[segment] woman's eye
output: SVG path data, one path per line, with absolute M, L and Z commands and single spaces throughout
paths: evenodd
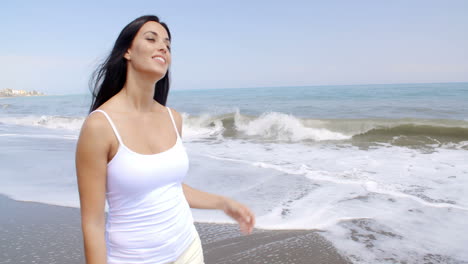
M 146 40 L 153 41 L 156 39 L 149 38 Z
M 167 48 L 170 52 L 171 48 L 170 45 L 169 47 L 168 45 Z

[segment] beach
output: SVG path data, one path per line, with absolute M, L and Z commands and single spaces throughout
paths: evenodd
M 189 158 L 189 169 L 183 182 L 196 189 L 229 197 L 248 206 L 256 215 L 256 229 L 252 235 L 242 236 L 232 219 L 219 210 L 191 209 L 204 246 L 207 263 L 244 263 L 246 259 L 259 263 L 317 263 L 324 259 L 322 263 L 338 263 L 344 257 L 357 264 L 392 263 L 468 263 L 468 195 L 468 83 L 435 83 L 431 84 L 406 84 L 290 87 L 171 91 L 167 105 L 181 113 L 183 120 L 182 144 Z M 24 263 L 33 263 L 34 257 L 56 259 L 58 263 L 69 263 L 67 257 L 77 260 L 82 257 L 79 227 L 79 197 L 74 163 L 76 143 L 91 100 L 89 95 L 38 96 L 2 98 L 0 105 L 0 193 L 14 200 L 4 200 L 0 209 L 1 235 L 0 252 L 8 254 L 5 260 L 27 258 Z M 38 203 L 27 203 L 14 201 L 33 201 Z
M 72 264 L 85 264 L 80 219 L 80 212 L 78 208 L 51 205 L 34 202 L 25 202 L 13 200 L 4 195 L 0 195 L 0 211 L 2 215 L 0 219 L 1 263 Z M 264 263 L 279 264 L 296 263 L 301 264 L 320 263 L 341 264 L 348 263 L 344 257 L 340 256 L 334 247 L 316 231 L 308 230 L 282 230 L 274 231 L 255 229 L 251 235 L 241 235 L 237 225 L 226 224 L 195 223 L 201 239 L 206 264 L 251 263 Z

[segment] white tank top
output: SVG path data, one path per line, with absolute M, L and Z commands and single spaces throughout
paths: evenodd
M 114 124 L 108 114 L 100 109 L 92 112 L 101 112 L 106 116 L 119 142 L 117 153 L 107 165 L 107 174 L 106 197 L 109 207 L 105 234 L 108 264 L 148 264 L 165 263 L 175 261 L 190 244 L 197 235 L 189 205 L 183 193 L 182 183 L 188 171 L 189 163 L 188 157 L 180 137 L 170 109 L 166 107 L 170 116 L 177 136 L 176 143 L 168 150 L 155 154 L 139 154 L 129 149 L 123 142 Z

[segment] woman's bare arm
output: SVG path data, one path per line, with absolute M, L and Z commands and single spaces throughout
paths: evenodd
M 85 256 L 87 264 L 107 264 L 106 258 L 105 229 L 105 202 L 107 159 L 110 144 L 105 139 L 104 132 L 109 129 L 106 125 L 105 117 L 101 114 L 94 113 L 87 118 L 83 124 L 77 144 L 75 160 L 78 186 L 80 198 L 81 218 L 81 223 L 83 236 Z
M 206 209 L 217 209 L 222 210 L 229 216 L 238 222 L 241 230 L 245 234 L 251 233 L 256 222 L 254 213 L 246 206 L 230 198 L 202 191 L 191 187 L 184 183 L 182 184 L 184 195 L 188 203 L 191 208 Z M 175 110 L 171 109 L 180 135 L 182 138 L 182 127 L 183 123 L 182 116 Z
M 250 234 L 255 226 L 255 216 L 253 212 L 246 206 L 230 198 L 206 192 L 201 191 L 193 188 L 185 184 L 182 184 L 184 194 L 188 203 L 191 208 L 206 209 L 218 209 L 223 211 L 229 216 L 238 222 L 241 231 L 245 234 Z
M 202 191 L 191 187 L 184 183 L 182 185 L 184 194 L 188 203 L 191 208 L 204 209 L 217 209 L 222 210 L 225 202 L 227 198 L 222 196 Z

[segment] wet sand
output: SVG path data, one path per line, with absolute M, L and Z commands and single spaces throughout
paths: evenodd
M 79 209 L 31 202 L 18 202 L 0 194 L 0 264 L 7 263 L 84 264 L 83 247 Z M 232 263 L 255 264 L 259 263 L 276 264 L 315 264 L 326 263 L 330 264 L 349 263 L 346 259 L 338 254 L 332 244 L 323 238 L 319 232 L 310 230 L 269 230 L 255 229 L 253 233 L 245 236 L 240 233 L 237 225 L 225 224 L 195 223 L 202 242 L 206 264 L 228 264 Z

